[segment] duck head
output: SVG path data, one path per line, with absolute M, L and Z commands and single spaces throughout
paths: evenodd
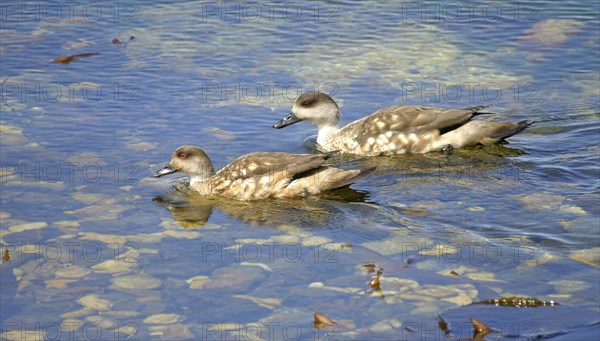
M 207 154 L 199 147 L 191 145 L 183 145 L 176 149 L 172 154 L 170 162 L 164 167 L 151 175 L 153 177 L 157 177 L 181 171 L 191 176 L 192 181 L 204 180 L 207 179 L 214 174 L 214 168 Z
M 301 95 L 297 98 L 289 115 L 279 121 L 273 125 L 273 128 L 279 129 L 301 121 L 308 121 L 320 127 L 331 126 L 336 128 L 341 117 L 338 106 L 334 100 L 327 94 L 319 92 L 308 92 Z

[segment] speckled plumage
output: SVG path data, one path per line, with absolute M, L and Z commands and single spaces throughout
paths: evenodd
M 269 198 L 301 197 L 318 194 L 325 191 L 349 185 L 359 179 L 369 174 L 373 170 L 347 170 L 322 165 L 329 156 L 325 154 L 294 154 L 279 152 L 259 152 L 243 155 L 215 173 L 212 163 L 206 153 L 200 147 L 189 145 L 180 146 L 172 155 L 171 160 L 163 169 L 156 172 L 151 176 L 157 177 L 179 171 L 187 173 L 190 177 L 190 188 L 201 195 L 208 196 L 219 196 L 242 200 L 255 200 Z
M 457 148 L 480 144 L 487 145 L 499 142 L 521 131 L 533 123 L 528 121 L 523 121 L 516 123 L 504 123 L 470 120 L 481 110 L 489 106 L 480 106 L 462 109 L 447 109 L 424 106 L 391 106 L 380 109 L 368 116 L 350 123 L 340 129 L 339 122 L 341 115 L 338 106 L 330 96 L 317 92 L 310 92 L 301 95 L 295 101 L 291 114 L 274 125 L 274 128 L 280 128 L 304 120 L 315 124 L 318 128 L 317 142 L 322 151 L 339 151 L 345 153 L 368 156 L 410 153 L 424 153 L 441 150 L 448 145 Z

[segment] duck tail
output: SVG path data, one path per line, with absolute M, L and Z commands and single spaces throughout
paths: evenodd
M 522 131 L 533 124 L 533 121 L 524 120 L 516 123 L 493 122 L 477 120 L 473 120 L 456 129 L 443 134 L 437 142 L 439 149 L 449 144 L 456 148 L 479 145 L 491 145 L 502 141 Z
M 470 112 L 475 116 L 479 115 L 483 115 L 494 114 L 490 112 L 481 112 L 481 110 L 491 107 L 491 105 L 487 104 L 489 105 L 483 105 L 465 108 L 463 109 L 462 110 Z
M 371 168 L 360 170 L 341 171 L 344 173 L 340 174 L 344 177 L 339 181 L 334 183 L 334 186 L 329 189 L 339 188 L 351 185 L 353 183 L 369 175 L 375 171 L 377 167 L 371 167 Z
M 495 133 L 490 135 L 489 137 L 498 139 L 503 140 L 508 138 L 521 132 L 536 122 L 533 121 L 523 120 L 516 123 L 505 124 L 504 129 L 498 129 Z

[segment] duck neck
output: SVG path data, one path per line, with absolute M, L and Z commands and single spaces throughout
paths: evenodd
M 210 175 L 206 175 L 200 176 L 197 175 L 190 178 L 190 185 L 194 185 L 197 186 L 201 184 L 206 182 L 210 177 Z
M 326 124 L 318 127 L 318 131 L 317 142 L 320 146 L 326 149 L 330 143 L 330 142 L 334 136 L 338 133 L 340 129 L 338 125 L 336 124 Z
M 190 182 L 189 185 L 194 191 L 198 192 L 202 195 L 210 195 L 211 193 L 211 184 L 209 181 L 210 177 L 208 176 L 194 176 L 190 178 Z
M 211 162 L 209 161 L 208 163 L 204 163 L 201 167 L 191 174 L 193 174 L 190 178 L 190 185 L 195 186 L 201 186 L 209 180 L 214 174 L 214 168 Z

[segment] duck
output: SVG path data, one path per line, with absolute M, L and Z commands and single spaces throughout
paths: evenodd
M 490 145 L 503 142 L 508 138 L 522 131 L 535 122 L 524 120 L 517 123 L 494 122 L 470 119 L 478 115 L 491 114 L 481 111 L 490 105 L 477 106 L 461 109 L 449 109 L 427 106 L 390 106 L 382 108 L 367 116 L 350 123 L 343 127 L 339 125 L 341 117 L 339 107 L 332 97 L 324 93 L 315 91 L 303 93 L 296 99 L 290 114 L 273 125 L 273 128 L 280 129 L 301 121 L 305 121 L 315 124 L 318 129 L 317 142 L 319 150 L 325 152 L 335 151 L 362 156 L 390 155 L 412 153 L 418 154 L 479 145 Z
M 349 170 L 323 165 L 327 161 L 334 153 L 322 154 L 296 154 L 281 152 L 255 152 L 241 156 L 215 173 L 211 159 L 202 148 L 192 145 L 182 145 L 172 153 L 170 162 L 165 166 L 151 175 L 154 178 L 177 172 L 183 172 L 190 176 L 189 188 L 194 192 L 203 196 L 216 196 L 242 200 L 257 200 L 271 198 L 283 198 L 304 197 L 347 186 L 366 176 L 375 170 L 375 168 Z

